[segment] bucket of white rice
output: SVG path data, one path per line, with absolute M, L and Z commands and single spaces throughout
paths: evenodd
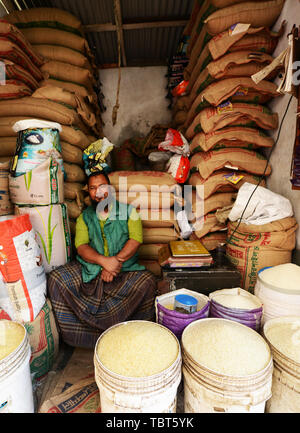
M 101 335 L 96 343 L 94 355 L 95 377 L 100 393 L 101 411 L 107 413 L 176 413 L 177 395 L 177 390 L 181 380 L 181 351 L 179 343 L 174 334 L 166 328 L 153 322 L 141 321 L 137 320 L 122 323 L 112 326 Z
M 271 351 L 267 343 L 260 334 L 246 326 L 231 320 L 216 318 L 209 318 L 196 321 L 187 326 L 182 335 L 183 368 L 184 386 L 184 413 L 264 413 L 266 401 L 271 397 L 271 390 L 273 363 Z
M 248 292 L 238 287 L 238 288 L 218 290 L 209 294 L 210 302 L 210 308 L 209 317 L 227 319 L 236 321 L 253 329 L 258 332 L 261 326 L 261 320 L 263 312 L 263 305 L 259 298 Z
M 300 403 L 300 316 L 286 316 L 268 320 L 265 324 L 263 330 L 264 336 L 271 348 L 274 362 L 274 366 L 272 384 L 272 396 L 266 405 L 266 413 L 299 413 Z

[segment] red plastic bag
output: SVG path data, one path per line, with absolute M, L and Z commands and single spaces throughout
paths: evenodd
M 190 163 L 189 158 L 181 155 L 173 155 L 175 156 L 171 157 L 168 163 L 167 168 L 168 173 L 169 173 L 173 176 L 177 183 L 185 183 L 188 177 L 190 169 Z
M 183 80 L 172 90 L 172 95 L 173 97 L 180 96 L 184 96 L 186 94 L 186 90 L 189 83 L 189 81 Z
M 184 138 L 184 137 L 179 131 L 169 128 L 166 134 L 165 141 L 160 143 L 158 147 L 158 150 L 163 151 L 170 151 L 174 153 L 180 154 L 185 156 L 189 155 L 190 150 L 188 141 Z

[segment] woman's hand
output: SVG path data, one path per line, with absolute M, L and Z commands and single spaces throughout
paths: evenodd
M 104 269 L 105 270 L 114 276 L 115 276 L 120 273 L 122 266 L 122 262 L 118 260 L 115 256 L 111 256 L 113 257 L 102 257 L 101 264 Z
M 105 282 L 112 282 L 114 278 L 114 275 L 110 273 L 104 269 L 103 268 L 101 275 L 101 279 Z

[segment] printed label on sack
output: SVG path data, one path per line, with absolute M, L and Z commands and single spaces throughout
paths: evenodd
M 231 174 L 227 174 L 223 176 L 225 179 L 234 184 L 236 184 L 240 182 L 244 176 L 242 175 L 238 175 L 234 173 L 229 173 Z M 229 167 L 228 165 L 227 167 Z
M 249 89 L 245 87 L 241 87 L 233 96 L 247 96 L 249 92 Z
M 229 101 L 227 101 L 217 106 L 217 114 L 220 115 L 226 112 L 232 112 L 233 110 L 233 106 L 231 102 Z
M 229 28 L 229 34 L 230 36 L 234 36 L 241 33 L 248 32 L 246 31 L 250 28 L 251 24 L 237 23 L 233 25 Z
M 28 320 L 28 310 L 30 307 L 28 303 L 28 301 L 25 295 L 23 285 L 21 281 L 17 281 L 19 282 L 11 283 L 7 283 L 7 289 L 8 293 L 12 306 L 14 310 L 15 320 L 18 321 L 22 322 L 25 320 L 29 321 Z

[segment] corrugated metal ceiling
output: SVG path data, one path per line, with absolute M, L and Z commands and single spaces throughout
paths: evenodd
M 167 64 L 168 60 L 176 51 L 185 25 L 172 27 L 160 27 L 129 30 L 123 30 L 125 51 L 128 65 L 144 65 Z M 123 23 L 163 21 L 172 20 L 184 20 L 189 18 L 195 0 L 121 0 L 122 18 Z M 18 0 L 22 8 L 29 7 L 50 6 L 66 10 L 78 17 L 84 26 L 98 24 L 115 24 L 113 5 L 113 0 Z M 118 60 L 117 36 L 116 31 L 86 32 L 86 37 L 95 54 L 98 65 L 117 64 Z

